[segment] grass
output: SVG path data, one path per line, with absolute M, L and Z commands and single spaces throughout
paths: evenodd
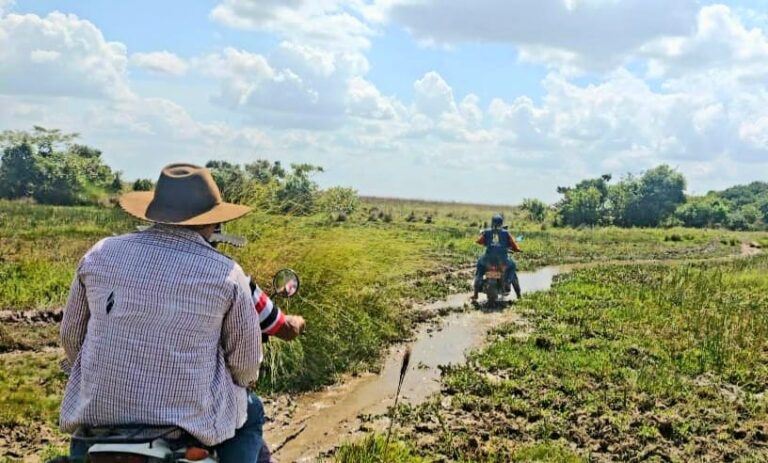
M 563 450 L 563 457 L 524 457 L 526 461 L 548 460 L 575 461 L 623 461 L 635 458 L 654 458 L 666 461 L 766 461 L 768 454 L 768 328 L 768 256 L 748 260 L 715 263 L 606 266 L 580 270 L 563 278 L 552 292 L 533 295 L 518 306 L 535 325 L 535 333 L 526 339 L 513 338 L 516 326 L 501 326 L 490 346 L 473 356 L 467 365 L 448 368 L 443 377 L 443 396 L 420 408 L 402 410 L 413 429 L 409 444 L 419 456 L 465 461 L 514 461 L 521 456 L 520 445 Z M 447 438 L 435 438 L 431 426 L 445 422 Z
M 452 269 L 471 266 L 481 250 L 473 243 L 479 229 L 497 207 L 370 199 L 345 222 L 334 222 L 322 214 L 306 217 L 288 217 L 256 212 L 229 225 L 227 231 L 248 237 L 249 245 L 241 249 L 221 248 L 231 255 L 265 287 L 274 271 L 282 267 L 293 267 L 302 277 L 301 296 L 282 303 L 287 312 L 305 315 L 308 321 L 308 333 L 295 343 L 271 342 L 267 348 L 265 366 L 257 389 L 261 394 L 302 391 L 333 382 L 340 374 L 369 368 L 376 363 L 385 344 L 404 337 L 411 327 L 409 306 L 414 302 L 437 298 L 468 287 L 462 277 L 445 278 Z M 95 242 L 106 236 L 133 231 L 139 223 L 114 208 L 52 207 L 0 200 L 0 310 L 52 309 L 63 306 L 78 260 Z M 524 253 L 519 259 L 523 270 L 554 263 L 623 259 L 713 257 L 736 253 L 743 236 L 755 241 L 761 237 L 713 230 L 685 230 L 555 229 L 525 221 L 520 211 L 505 209 L 515 234 L 524 233 Z M 40 420 L 54 428 L 55 411 L 63 389 L 63 379 L 48 380 L 58 368 L 55 354 L 35 352 L 58 344 L 56 325 L 42 323 L 4 325 L 0 329 L 0 352 L 23 350 L 24 354 L 4 354 L 0 369 L 0 397 L 15 397 L 2 402 L 4 422 L 20 430 Z M 389 221 L 371 212 L 375 209 L 389 213 Z M 674 233 L 680 240 L 664 239 Z M 39 401 L 40 410 L 32 405 Z

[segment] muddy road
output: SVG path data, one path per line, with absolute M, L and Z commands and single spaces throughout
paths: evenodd
M 514 308 L 514 302 L 499 310 L 485 310 L 482 294 L 479 309 L 469 309 L 471 293 L 459 293 L 438 302 L 418 307 L 414 309 L 434 312 L 452 312 L 436 322 L 424 324 L 416 330 L 412 341 L 389 348 L 380 373 L 342 379 L 338 384 L 317 392 L 300 395 L 294 401 L 284 396 L 266 404 L 267 415 L 273 418 L 266 426 L 265 436 L 278 462 L 312 462 L 324 454 L 328 454 L 345 441 L 361 437 L 371 430 L 384 430 L 388 423 L 387 408 L 393 405 L 403 354 L 409 346 L 412 352 L 409 369 L 402 388 L 401 403 L 417 405 L 440 390 L 440 366 L 465 362 L 466 353 L 483 345 L 492 329 L 502 323 L 513 322 L 519 325 L 518 336 L 526 336 L 532 331 L 526 321 Z M 580 268 L 615 262 L 591 262 L 593 263 L 545 267 L 533 272 L 519 272 L 523 293 L 549 290 L 556 276 Z M 761 248 L 753 243 L 742 243 L 740 253 L 723 259 L 751 257 L 761 253 Z M 659 263 L 658 259 L 634 262 L 616 261 L 618 265 L 637 263 Z
M 275 419 L 267 424 L 265 436 L 279 462 L 313 462 L 318 455 L 332 450 L 344 441 L 374 429 L 382 429 L 388 420 L 383 416 L 393 403 L 404 351 L 410 346 L 412 353 L 410 366 L 402 388 L 401 402 L 416 405 L 440 390 L 440 366 L 464 362 L 467 352 L 481 346 L 490 330 L 502 323 L 519 322 L 521 337 L 529 331 L 526 323 L 512 307 L 483 311 L 484 302 L 481 295 L 480 308 L 451 313 L 438 321 L 437 325 L 430 323 L 421 326 L 416 332 L 412 342 L 394 347 L 389 350 L 380 373 L 347 379 L 322 391 L 302 395 L 292 403 L 283 398 L 267 404 L 267 414 Z M 554 277 L 561 272 L 560 267 L 546 267 L 534 272 L 520 272 L 519 276 L 524 293 L 546 290 L 551 287 Z M 445 300 L 419 307 L 415 310 L 440 312 L 463 309 L 469 305 L 471 293 L 454 294 Z

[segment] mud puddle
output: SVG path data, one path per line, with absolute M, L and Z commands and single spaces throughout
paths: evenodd
M 277 416 L 276 420 L 267 424 L 266 437 L 272 448 L 276 459 L 281 462 L 314 461 L 318 454 L 332 450 L 342 442 L 372 429 L 379 429 L 387 421 L 381 417 L 393 403 L 404 351 L 409 346 L 413 352 L 401 395 L 401 402 L 416 405 L 440 390 L 440 366 L 463 362 L 468 351 L 481 346 L 490 330 L 503 322 L 518 321 L 522 324 L 521 333 L 525 334 L 524 322 L 512 305 L 500 310 L 485 310 L 481 294 L 480 308 L 451 314 L 440 320 L 439 326 L 427 324 L 416 331 L 413 342 L 390 349 L 379 374 L 370 374 L 348 380 L 319 392 L 302 395 L 289 405 L 295 411 L 289 417 L 277 409 L 288 405 L 283 401 L 267 406 L 268 416 Z M 519 277 L 524 293 L 546 290 L 551 287 L 554 277 L 561 272 L 560 267 L 546 267 L 534 272 L 520 272 Z M 422 311 L 439 311 L 462 308 L 469 303 L 471 293 L 454 294 L 443 301 L 419 307 Z

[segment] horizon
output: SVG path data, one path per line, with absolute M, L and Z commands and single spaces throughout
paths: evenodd
M 768 179 L 768 0 L 701 1 L 633 0 L 493 0 L 469 9 L 458 1 L 362 0 L 296 1 L 289 8 L 278 2 L 255 3 L 247 0 L 212 0 L 191 4 L 175 0 L 158 5 L 144 0 L 127 5 L 55 0 L 0 0 L 0 128 L 26 131 L 37 125 L 80 133 L 82 142 L 103 151 L 105 161 L 128 178 L 155 178 L 162 166 L 179 159 L 200 164 L 215 158 L 241 164 L 260 158 L 289 163 L 306 162 L 322 166 L 326 172 L 316 177 L 321 186 L 353 186 L 362 196 L 497 206 L 521 203 L 524 198 L 539 198 L 550 204 L 558 199 L 556 188 L 610 172 L 616 181 L 626 173 L 636 173 L 667 163 L 687 177 L 689 194 L 696 195 Z

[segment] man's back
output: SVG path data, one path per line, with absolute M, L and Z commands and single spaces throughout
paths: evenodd
M 80 425 L 108 425 L 133 423 L 181 426 L 204 443 L 212 445 L 232 436 L 245 419 L 247 404 L 245 386 L 257 377 L 261 357 L 260 334 L 246 278 L 239 266 L 210 247 L 197 232 L 179 227 L 155 226 L 143 232 L 105 239 L 98 244 L 83 258 L 73 285 L 62 326 L 62 340 L 73 370 L 62 407 L 61 424 L 66 432 Z

